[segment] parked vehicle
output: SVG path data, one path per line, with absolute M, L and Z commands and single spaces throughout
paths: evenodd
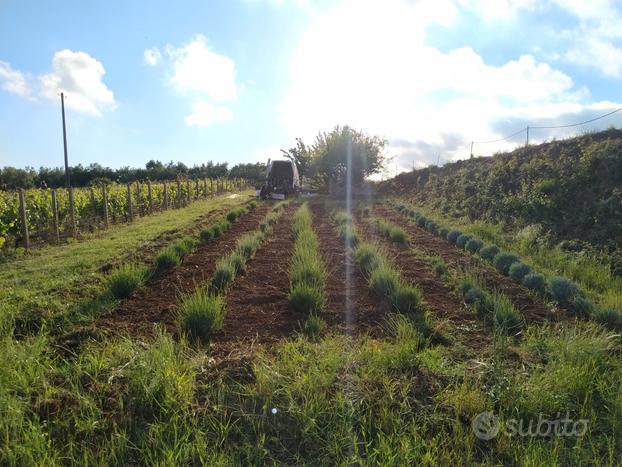
M 301 183 L 297 168 L 294 162 L 289 160 L 269 160 L 267 166 L 266 180 L 259 194 L 260 198 L 265 199 L 271 198 L 274 199 L 283 199 L 294 196 L 298 196 L 301 191 Z

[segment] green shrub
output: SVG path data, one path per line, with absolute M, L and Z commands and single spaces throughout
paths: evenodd
M 457 239 L 462 235 L 462 232 L 458 230 L 451 230 L 447 235 L 447 240 L 452 243 L 455 244 L 456 244 Z
M 494 264 L 497 270 L 504 275 L 508 275 L 510 267 L 515 263 L 519 262 L 519 258 L 515 255 L 511 253 L 505 252 L 499 252 L 494 258 Z
M 289 275 L 291 284 L 294 286 L 300 283 L 316 286 L 318 287 L 325 283 L 327 273 L 321 260 L 318 256 L 309 254 L 302 258 L 300 256 L 292 258 Z
M 391 242 L 403 244 L 407 242 L 407 236 L 405 232 L 402 228 L 395 226 L 389 233 L 389 239 Z
M 223 227 L 223 223 L 219 222 L 211 226 L 211 229 L 213 233 L 213 237 L 216 238 L 220 237 L 224 231 Z
M 233 265 L 229 261 L 223 260 L 218 263 L 214 272 L 211 283 L 211 289 L 219 294 L 228 288 L 235 278 L 235 270 Z
M 214 239 L 214 231 L 212 227 L 208 227 L 210 228 L 203 229 L 201 230 L 200 235 L 200 240 L 205 243 L 206 243 Z
M 596 306 L 593 301 L 587 298 L 580 296 L 575 296 L 575 297 L 568 307 L 576 316 L 583 318 L 588 318 L 594 314 Z
M 485 260 L 490 262 L 494 261 L 495 256 L 500 252 L 500 248 L 495 245 L 489 245 L 491 246 L 484 247 L 480 249 L 480 256 Z
M 416 218 L 417 217 L 421 215 L 417 212 L 413 210 L 409 210 L 408 215 L 408 216 L 412 218 Z
M 241 253 L 237 252 L 229 256 L 229 263 L 233 268 L 235 270 L 235 274 L 238 275 L 246 270 L 246 259 Z
M 441 228 L 439 231 L 439 236 L 444 239 L 448 239 L 447 238 L 449 231 L 447 228 Z
M 472 239 L 471 235 L 463 234 L 457 238 L 455 243 L 457 247 L 464 249 L 468 241 Z
M 441 257 L 437 256 L 432 259 L 432 266 L 433 270 L 436 275 L 441 276 L 447 273 L 447 266 L 444 261 Z
M 310 337 L 317 337 L 321 334 L 325 327 L 325 323 L 317 314 L 311 313 L 307 318 L 303 326 L 303 332 Z
M 596 309 L 593 315 L 593 319 L 597 322 L 611 330 L 618 331 L 622 331 L 622 314 L 619 310 L 611 309 Z
M 376 246 L 368 243 L 359 243 L 354 252 L 354 258 L 356 262 L 363 271 L 366 276 L 368 276 L 377 268 L 381 265 L 382 261 L 380 253 Z
M 524 276 L 522 281 L 522 285 L 531 290 L 535 291 L 539 293 L 544 293 L 546 286 L 546 279 L 542 274 L 538 273 L 530 273 Z
M 325 294 L 318 287 L 303 283 L 299 283 L 291 289 L 288 295 L 288 300 L 291 307 L 294 311 L 306 315 L 320 312 L 325 304 Z
M 409 314 L 421 311 L 422 302 L 421 293 L 416 287 L 409 285 L 398 284 L 392 292 L 390 296 L 390 301 L 397 312 L 405 314 Z
M 262 241 L 262 236 L 256 233 L 250 233 L 245 235 L 238 240 L 236 247 L 236 252 L 244 256 L 247 260 L 252 258 L 258 249 L 261 245 Z
M 344 224 L 337 226 L 340 238 L 344 241 L 347 247 L 353 248 L 357 246 L 359 242 L 359 238 L 352 224 Z
M 417 218 L 417 225 L 420 227 L 424 228 L 428 220 L 425 216 L 421 216 Z
M 485 295 L 483 291 L 478 288 L 474 287 L 467 290 L 464 296 L 465 303 L 473 305 L 474 304 L 485 299 Z
M 507 335 L 512 335 L 517 333 L 521 329 L 523 320 L 521 315 L 515 308 L 511 302 L 504 296 L 496 293 L 492 300 L 494 309 L 492 319 L 495 329 L 500 332 Z
M 196 246 L 196 244 L 194 240 L 188 237 L 180 239 L 173 243 L 172 247 L 177 253 L 180 258 L 182 258 L 192 252 Z
M 557 276 L 550 280 L 548 286 L 548 291 L 550 295 L 554 300 L 563 305 L 569 305 L 579 293 L 578 285 L 566 278 Z
M 177 250 L 169 246 L 158 254 L 155 259 L 155 265 L 157 270 L 161 271 L 171 269 L 177 267 L 181 264 L 181 258 L 178 253 Z
M 521 284 L 525 276 L 531 273 L 531 269 L 528 265 L 521 262 L 516 262 L 510 266 L 509 271 L 509 277 Z
M 193 338 L 207 341 L 212 333 L 222 328 L 224 320 L 225 310 L 224 299 L 218 296 L 210 295 L 206 289 L 200 289 L 183 298 L 181 306 L 182 325 L 187 334 Z
M 369 216 L 371 213 L 371 208 L 367 206 L 363 208 L 361 212 L 363 216 Z
M 232 210 L 227 213 L 226 218 L 230 223 L 232 223 L 236 221 L 243 215 L 248 211 L 245 208 L 241 207 Z
M 345 211 L 336 211 L 333 215 L 333 219 L 337 225 L 339 225 L 347 223 L 352 224 L 353 220 L 351 215 Z
M 465 250 L 469 252 L 474 254 L 478 252 L 479 252 L 483 245 L 483 241 L 475 239 L 471 239 L 466 242 L 465 246 Z
M 369 280 L 369 284 L 372 291 L 380 297 L 390 297 L 397 287 L 399 283 L 399 279 L 395 271 L 384 265 L 381 265 L 372 271 Z
M 252 210 L 257 208 L 258 204 L 257 201 L 250 201 L 252 202 L 248 203 L 247 207 Z
M 430 220 L 428 220 L 425 225 L 426 230 L 427 230 L 435 235 L 437 235 L 438 231 L 438 227 L 436 223 L 434 221 Z
M 128 298 L 132 293 L 135 290 L 143 286 L 147 279 L 148 275 L 147 268 L 143 266 L 134 264 L 125 264 L 112 272 L 108 278 L 108 288 L 113 297 L 120 299 Z

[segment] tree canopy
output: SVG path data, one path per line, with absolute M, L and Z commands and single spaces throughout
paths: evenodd
M 296 163 L 299 173 L 307 179 L 315 189 L 326 190 L 332 185 L 342 186 L 346 184 L 348 165 L 348 152 L 351 147 L 351 156 L 350 167 L 353 185 L 360 185 L 368 176 L 380 172 L 383 168 L 387 159 L 383 152 L 387 142 L 382 138 L 370 135 L 347 126 L 337 126 L 328 132 L 322 132 L 317 135 L 313 145 L 308 146 L 298 138 L 295 147 L 288 150 L 282 150 L 283 154 Z

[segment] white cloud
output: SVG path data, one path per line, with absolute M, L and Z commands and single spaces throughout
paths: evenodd
M 165 58 L 157 47 L 153 47 L 144 51 L 144 59 L 147 64 L 152 65 L 163 62 L 169 75 L 168 80 L 174 89 L 182 95 L 192 101 L 192 113 L 185 117 L 185 125 L 190 126 L 206 127 L 215 122 L 224 122 L 233 120 L 233 113 L 229 107 L 216 105 L 212 102 L 225 102 L 237 100 L 237 89 L 235 63 L 230 57 L 216 53 L 208 45 L 207 38 L 201 34 L 196 34 L 191 41 L 180 47 L 176 47 L 170 44 L 165 45 Z
M 589 96 L 586 90 L 576 87 L 571 77 L 530 55 L 523 55 L 500 66 L 488 64 L 471 48 L 465 47 L 445 52 L 425 44 L 426 27 L 433 22 L 451 23 L 451 15 L 438 17 L 435 2 L 412 3 L 405 0 L 387 0 L 381 4 L 370 1 L 347 1 L 319 16 L 304 34 L 291 62 L 290 86 L 280 107 L 282 121 L 292 139 L 299 136 L 310 142 L 317 132 L 339 124 L 348 124 L 385 137 L 390 140 L 389 154 L 397 156 L 398 163 L 410 168 L 412 164 L 436 162 L 438 152 L 445 160 L 468 156 L 471 139 L 489 140 L 507 135 L 505 122 L 513 123 L 512 130 L 537 123 L 543 118 L 552 119 L 580 114 L 587 107 L 581 103 Z M 517 141 L 487 147 L 490 152 L 515 145 Z
M 57 100 L 61 90 L 67 94 L 66 106 L 77 111 L 97 116 L 101 115 L 102 110 L 113 109 L 116 105 L 113 93 L 102 81 L 105 71 L 103 64 L 85 52 L 76 52 L 66 49 L 53 54 L 53 72 L 39 77 L 42 88 L 42 95 L 50 99 Z
M 29 96 L 31 92 L 30 86 L 28 85 L 26 77 L 22 72 L 15 70 L 7 62 L 0 61 L 0 85 L 2 89 L 11 93 L 24 97 Z
M 192 106 L 192 113 L 185 118 L 185 122 L 187 126 L 191 126 L 206 127 L 215 122 L 224 122 L 231 121 L 233 117 L 233 113 L 229 108 L 221 106 L 216 106 L 208 102 L 202 101 L 204 102 L 195 102 Z
M 472 10 L 474 11 L 485 20 L 492 20 L 513 18 L 522 10 L 532 10 L 539 6 L 543 3 L 537 0 L 455 0 L 460 7 Z
M 569 49 L 561 56 L 568 62 L 585 67 L 596 68 L 604 75 L 611 78 L 622 78 L 622 11 L 620 3 L 609 0 L 552 0 L 554 4 L 575 16 L 579 25 L 563 34 L 570 42 Z
M 144 59 L 145 63 L 151 66 L 157 65 L 162 59 L 162 56 L 160 50 L 156 47 L 151 47 L 153 48 L 146 49 L 144 52 Z
M 617 47 L 611 42 L 593 35 L 592 37 L 586 37 L 581 43 L 574 46 L 565 54 L 565 58 L 569 61 L 576 64 L 589 67 L 596 67 L 605 75 L 612 78 L 622 78 L 622 47 Z
M 176 89 L 183 93 L 196 92 L 204 94 L 216 101 L 223 101 L 234 100 L 237 94 L 235 76 L 235 63 L 231 58 L 217 53 L 209 49 L 206 37 L 201 34 L 197 34 L 192 41 L 180 48 L 176 48 L 170 45 L 165 48 L 173 66 L 173 74 L 170 80 Z

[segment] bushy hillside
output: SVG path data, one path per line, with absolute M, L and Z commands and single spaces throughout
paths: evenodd
M 622 247 L 622 130 L 612 129 L 562 141 L 555 141 L 535 146 L 523 147 L 507 153 L 455 162 L 440 168 L 432 167 L 403 174 L 382 184 L 381 191 L 405 197 L 437 210 L 448 216 L 501 223 L 510 228 L 519 228 L 533 224 L 541 224 L 543 232 L 549 232 L 552 241 L 575 240 L 580 242 L 564 242 L 567 246 L 575 248 L 582 241 L 612 251 Z

